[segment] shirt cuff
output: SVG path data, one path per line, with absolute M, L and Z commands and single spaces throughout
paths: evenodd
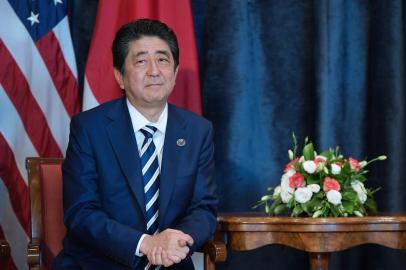
M 146 235 L 147 234 L 143 234 L 140 238 L 137 245 L 135 253 L 136 256 L 142 257 L 144 254 L 140 252 L 140 247 L 142 242 Z

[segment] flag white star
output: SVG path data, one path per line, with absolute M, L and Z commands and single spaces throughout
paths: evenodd
M 36 14 L 34 14 L 31 10 L 31 13 L 30 17 L 27 18 L 27 21 L 28 19 L 31 23 L 31 27 L 32 26 L 36 23 L 39 23 L 39 18 L 38 20 L 39 14 L 40 13 Z
M 56 6 L 59 2 L 59 4 L 63 4 L 62 0 L 54 0 L 54 5 Z

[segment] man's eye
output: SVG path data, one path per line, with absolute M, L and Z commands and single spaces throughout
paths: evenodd
M 160 58 L 157 60 L 161 63 L 167 63 L 170 61 L 168 59 L 164 58 Z
M 134 63 L 136 63 L 136 65 L 142 65 L 146 63 L 146 60 L 140 59 L 142 60 L 138 60 Z

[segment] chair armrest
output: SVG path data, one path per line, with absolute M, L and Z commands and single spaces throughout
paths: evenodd
M 29 242 L 27 249 L 27 261 L 30 269 L 33 267 L 39 267 L 40 265 L 40 242 L 38 238 L 33 238 L 32 241 Z
M 225 244 L 223 242 L 215 240 L 210 240 L 203 246 L 201 251 L 206 255 L 208 255 L 211 261 L 215 263 L 219 262 L 223 262 L 226 260 L 227 256 L 227 252 Z
M 0 240 L 0 259 L 4 259 L 9 257 L 10 255 L 10 248 L 8 242 L 4 240 Z

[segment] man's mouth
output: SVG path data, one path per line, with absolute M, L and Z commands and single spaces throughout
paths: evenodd
M 161 83 L 150 83 L 145 86 L 147 87 L 160 86 L 164 85 Z

